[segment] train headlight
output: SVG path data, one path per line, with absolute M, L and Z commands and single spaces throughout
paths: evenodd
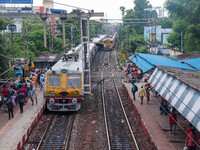
M 75 99 L 72 99 L 72 103 L 75 104 L 77 103 L 77 99 L 73 98 Z
M 50 104 L 54 104 L 55 101 L 52 97 L 49 101 Z
M 49 91 L 49 94 L 54 94 L 54 91 Z
M 79 91 L 74 91 L 74 94 L 79 94 Z

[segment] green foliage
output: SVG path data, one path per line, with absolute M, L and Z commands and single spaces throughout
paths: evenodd
M 156 20 L 156 25 L 161 25 L 163 29 L 164 28 L 172 28 L 173 22 L 174 21 L 170 18 L 160 18 Z
M 8 24 L 8 23 L 5 19 L 1 18 L 0 19 L 0 31 L 5 30 Z
M 170 43 L 168 47 L 175 50 L 176 48 L 180 49 L 181 47 L 181 42 L 180 38 L 181 38 L 180 34 L 176 33 L 172 33 L 168 36 L 167 41 Z
M 146 24 L 133 24 L 134 21 L 128 20 L 125 19 L 140 19 L 153 18 L 157 17 L 157 15 L 156 11 L 145 11 L 145 9 L 150 8 L 152 8 L 152 6 L 150 5 L 148 0 L 134 0 L 134 5 L 133 9 L 126 10 L 126 13 L 123 18 L 123 25 L 121 25 L 118 27 L 119 33 L 118 31 L 119 36 L 119 40 L 120 44 L 118 45 L 120 46 L 119 48 L 126 51 L 127 50 L 132 53 L 140 51 L 147 53 L 147 49 L 145 45 L 144 35 L 144 26 L 148 25 Z M 169 20 L 165 20 L 162 22 L 169 22 L 168 24 L 170 24 L 170 22 Z M 120 9 L 123 13 L 123 7 L 120 7 Z
M 7 58 L 10 58 L 10 54 L 7 48 L 6 49 L 7 42 L 8 44 L 9 39 L 4 36 L 5 35 L 0 34 L 0 55 L 1 53 L 0 60 L 1 60 L 0 63 L 0 73 L 2 73 L 9 68 L 9 63 L 10 59 Z M 8 21 L 2 18 L 0 18 L 0 31 L 1 31 L 5 30 L 8 24 Z M 7 73 L 2 76 L 0 76 L 0 78 L 3 78 L 8 77 L 9 73 Z
M 181 0 L 177 1 L 173 0 L 168 0 L 165 5 L 169 12 L 171 17 L 173 20 L 173 24 L 172 28 L 176 33 L 180 35 L 182 31 L 183 35 L 184 52 L 199 51 L 200 51 L 200 42 L 199 44 L 200 36 L 200 1 L 198 0 Z M 176 39 L 174 38 L 178 36 L 174 34 L 168 38 L 172 48 L 179 48 L 178 43 L 180 43 L 180 38 Z

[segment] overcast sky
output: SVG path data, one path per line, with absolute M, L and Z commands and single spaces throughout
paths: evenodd
M 130 9 L 134 7 L 133 2 L 133 0 L 95 0 L 54 0 L 54 2 L 56 2 L 70 5 L 79 7 L 88 9 L 93 10 L 96 12 L 104 12 L 104 18 L 113 19 L 119 19 L 123 16 L 121 16 L 120 6 L 124 6 L 126 9 Z M 165 0 L 149 0 L 150 4 L 152 4 L 153 7 L 159 6 L 163 6 Z M 54 7 L 54 8 L 59 9 L 64 9 L 68 11 L 69 13 L 74 8 L 72 8 L 65 6 L 55 4 Z M 41 6 L 43 0 L 33 0 L 34 2 L 34 6 Z

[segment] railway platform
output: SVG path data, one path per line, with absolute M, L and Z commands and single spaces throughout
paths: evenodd
M 38 103 L 33 105 L 29 98 L 28 102 L 24 106 L 24 112 L 20 114 L 19 105 L 15 106 L 14 113 L 14 118 L 8 120 L 8 113 L 4 113 L 6 112 L 3 110 L 1 111 L 0 116 L 0 149 L 3 150 L 20 150 L 23 146 L 25 142 L 29 136 L 31 132 L 37 123 L 44 110 L 44 102 L 43 95 L 42 91 L 37 88 L 36 92 L 38 100 Z
M 160 96 L 156 97 L 155 96 L 153 92 L 150 93 L 150 102 L 151 103 L 147 104 L 146 97 L 144 97 L 144 101 L 142 105 L 140 103 L 140 97 L 138 97 L 138 92 L 136 92 L 136 100 L 133 100 L 132 90 L 131 92 L 132 84 L 130 83 L 124 83 L 124 88 L 127 90 L 130 100 L 138 114 L 141 119 L 142 123 L 145 127 L 147 131 L 150 136 L 150 139 L 155 145 L 158 150 L 182 150 L 184 146 L 186 137 L 186 135 L 182 129 L 177 125 L 176 129 L 176 133 L 175 135 L 170 133 L 169 116 L 167 115 L 160 115 L 160 109 L 159 111 L 160 106 L 161 98 Z M 185 118 L 177 112 L 177 121 L 185 131 L 189 125 L 189 124 Z M 140 87 L 146 83 L 136 83 L 139 92 Z

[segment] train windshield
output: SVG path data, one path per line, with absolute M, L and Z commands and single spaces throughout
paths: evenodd
M 80 75 L 68 75 L 67 82 L 67 87 L 80 87 Z
M 49 75 L 49 86 L 60 86 L 60 75 Z

